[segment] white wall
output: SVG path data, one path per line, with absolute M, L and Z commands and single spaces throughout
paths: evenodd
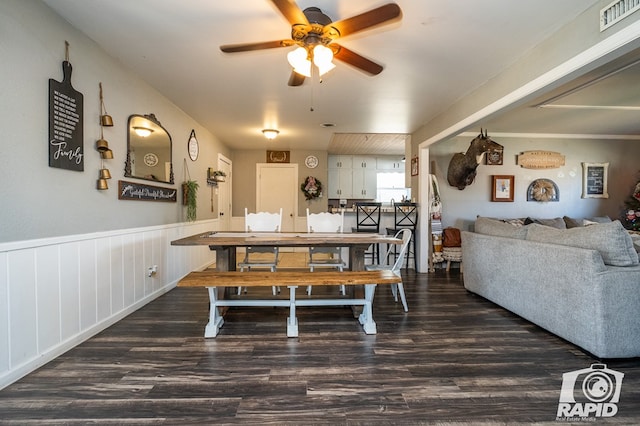
M 184 175 L 183 159 L 187 157 L 186 144 L 192 129 L 196 131 L 201 151 L 197 162 L 188 161 L 190 176 L 201 183 L 198 219 L 213 219 L 205 178 L 207 166 L 217 166 L 217 154 L 221 152 L 230 158 L 229 150 L 206 130 L 115 59 L 106 55 L 94 42 L 69 25 L 40 1 L 3 0 L 0 6 L 0 52 L 4 64 L 0 69 L 0 127 L 2 134 L 0 145 L 0 197 L 3 201 L 0 211 L 0 242 L 15 241 L 173 223 L 184 220 L 184 207 L 179 203 L 119 201 L 117 195 L 118 179 L 124 179 L 124 163 L 126 156 L 128 115 L 154 113 L 173 138 L 173 162 L 176 185 L 158 185 L 178 189 Z M 69 60 L 73 68 L 71 83 L 84 97 L 84 173 L 48 167 L 48 93 L 49 78 L 62 82 L 62 63 L 65 58 L 65 41 L 69 41 Z M 100 113 L 99 82 L 103 84 L 106 108 L 116 126 L 104 129 L 104 135 L 114 153 L 114 160 L 104 160 L 113 177 L 106 192 L 95 190 L 101 160 L 94 146 L 100 136 L 99 117 Z
M 95 43 L 70 26 L 39 1 L 3 0 L 0 4 L 0 52 L 3 62 L 0 72 L 0 128 L 2 132 L 0 143 L 0 327 L 0 389 L 169 290 L 189 271 L 203 267 L 213 262 L 213 253 L 206 247 L 171 247 L 170 241 L 184 236 L 217 229 L 218 224 L 210 205 L 209 189 L 205 183 L 207 167 L 216 166 L 218 153 L 229 157 L 229 150 L 210 133 L 116 60 L 103 53 Z M 199 181 L 198 223 L 182 223 L 185 209 L 179 202 L 118 201 L 118 180 L 123 179 L 127 139 L 127 120 L 129 115 L 154 113 L 173 138 L 173 162 L 176 185 L 158 185 L 178 189 L 184 175 L 183 159 L 187 156 L 186 143 L 193 128 L 200 142 L 200 155 L 196 163 L 187 160 L 191 178 Z M 70 44 L 71 81 L 74 88 L 84 94 L 84 173 L 48 167 L 48 79 L 62 80 L 62 63 L 65 58 L 65 40 Z M 100 136 L 99 82 L 103 85 L 106 108 L 116 125 L 103 131 L 116 158 L 104 161 L 113 176 L 106 191 L 95 190 L 101 159 L 93 147 Z M 147 267 L 158 264 L 156 277 L 146 277 Z
M 454 138 L 431 146 L 429 150 L 430 160 L 436 164 L 435 172 L 439 182 L 443 204 L 443 226 L 452 226 L 469 230 L 477 215 L 506 218 L 520 217 L 547 218 L 561 217 L 565 215 L 572 217 L 589 217 L 606 215 L 618 219 L 624 207 L 624 201 L 630 194 L 639 169 L 636 155 L 628 154 L 637 151 L 638 141 L 602 140 L 541 139 L 500 138 L 491 137 L 504 147 L 503 165 L 491 166 L 480 164 L 474 183 L 462 190 L 449 186 L 446 178 L 449 162 L 454 153 L 466 151 L 473 136 Z M 582 199 L 582 162 L 596 163 L 609 162 L 609 199 L 592 198 Z M 516 156 L 522 152 L 533 150 L 555 151 L 565 155 L 565 166 L 555 169 L 535 170 L 522 168 L 516 164 Z M 543 203 L 526 201 L 526 192 L 530 183 L 537 178 L 549 178 L 558 185 L 560 196 L 559 201 Z M 492 175 L 513 175 L 515 179 L 514 202 L 490 202 Z

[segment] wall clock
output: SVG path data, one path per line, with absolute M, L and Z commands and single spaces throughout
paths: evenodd
M 148 153 L 146 154 L 145 154 L 143 159 L 146 166 L 153 167 L 158 164 L 158 158 L 156 154 L 152 153 Z
M 317 167 L 319 162 L 317 157 L 312 155 L 310 155 L 306 157 L 305 161 L 305 165 L 309 168 L 315 168 Z
M 195 135 L 195 131 L 193 130 L 192 129 L 188 143 L 188 150 L 189 156 L 192 161 L 196 161 L 198 157 L 199 151 L 199 145 Z

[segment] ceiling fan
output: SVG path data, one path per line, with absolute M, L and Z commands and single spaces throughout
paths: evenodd
M 334 67 L 330 60 L 334 58 L 349 64 L 369 75 L 377 75 L 383 70 L 382 66 L 334 42 L 338 38 L 350 35 L 393 20 L 401 16 L 401 11 L 398 5 L 394 3 L 387 4 L 350 18 L 334 22 L 317 7 L 311 7 L 301 10 L 293 0 L 270 0 L 291 25 L 291 39 L 227 45 L 219 46 L 224 53 L 233 53 L 282 47 L 300 46 L 295 50 L 289 53 L 287 58 L 294 68 L 288 82 L 288 86 L 298 86 L 302 85 L 306 77 L 310 77 L 313 70 L 312 62 L 317 68 L 320 75 Z

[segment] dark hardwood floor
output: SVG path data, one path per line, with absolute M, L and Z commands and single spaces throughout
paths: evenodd
M 373 311 L 379 334 L 366 336 L 349 308 L 323 307 L 298 308 L 299 338 L 286 338 L 287 308 L 232 308 L 225 314 L 226 322 L 217 339 L 202 338 L 208 314 L 208 301 L 205 289 L 175 289 L 120 322 L 0 392 L 0 424 L 296 424 L 370 425 L 375 424 L 510 424 L 555 423 L 563 373 L 590 367 L 597 360 L 570 344 L 487 301 L 464 290 L 459 272 L 439 270 L 432 274 L 404 273 L 410 312 L 404 314 L 400 303 L 393 303 L 388 287 L 378 287 Z M 609 368 L 625 373 L 616 415 L 597 422 L 640 425 L 640 359 L 625 360 L 605 360 Z M 337 289 L 314 287 L 314 296 Z

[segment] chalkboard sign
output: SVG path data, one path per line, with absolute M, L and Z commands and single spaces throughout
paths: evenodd
M 118 198 L 121 200 L 131 200 L 152 201 L 175 202 L 177 201 L 177 190 L 172 188 L 167 188 L 119 180 L 119 193 Z
M 75 90 L 71 84 L 72 65 L 65 60 L 62 64 L 64 78 L 62 83 L 50 78 L 49 80 L 49 166 L 59 168 L 77 171 L 83 171 L 84 165 L 83 138 L 83 94 Z
M 583 169 L 583 189 L 582 198 L 608 198 L 608 193 L 607 189 L 608 183 L 608 169 L 609 163 L 582 163 Z

